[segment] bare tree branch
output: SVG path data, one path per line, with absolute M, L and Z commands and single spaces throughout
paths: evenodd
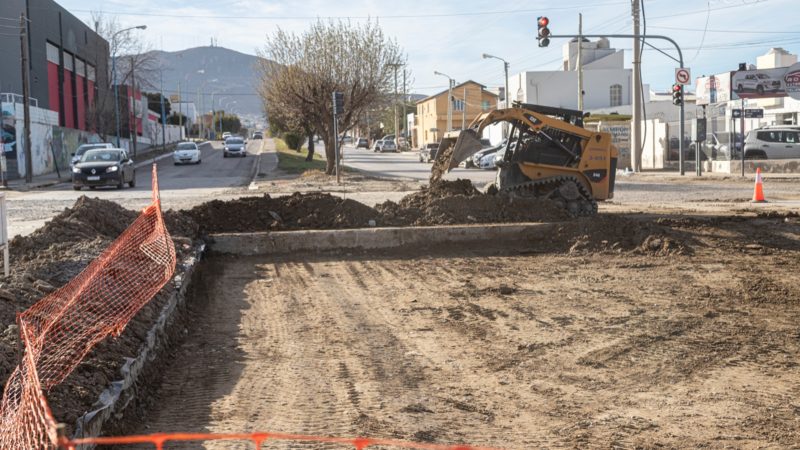
M 310 29 L 299 36 L 279 29 L 269 37 L 264 51 L 260 53 L 264 61 L 261 68 L 261 84 L 259 91 L 269 112 L 292 118 L 300 124 L 307 123 L 322 136 L 325 143 L 328 164 L 327 173 L 332 174 L 334 170 L 334 141 L 332 117 L 332 92 L 344 92 L 344 114 L 340 116 L 339 130 L 350 130 L 366 111 L 386 102 L 393 93 L 394 64 L 405 65 L 405 58 L 396 42 L 387 38 L 377 23 L 371 21 L 361 25 L 354 25 L 347 21 L 320 21 L 311 25 Z

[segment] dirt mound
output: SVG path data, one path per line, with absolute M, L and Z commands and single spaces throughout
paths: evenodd
M 81 196 L 72 207 L 66 209 L 30 235 L 15 237 L 10 244 L 10 259 L 11 275 L 0 282 L 0 384 L 4 385 L 20 356 L 19 332 L 15 324 L 17 315 L 76 276 L 137 218 L 139 212 L 126 209 L 114 202 Z M 73 424 L 75 418 L 89 407 L 99 393 L 117 373 L 118 368 L 140 343 L 159 306 L 157 299 L 132 320 L 124 334 L 110 343 L 101 343 L 92 354 L 76 371 L 75 377 L 81 378 L 83 372 L 91 382 L 80 384 L 80 390 L 68 382 L 58 389 L 58 395 L 51 397 L 51 405 L 57 413 L 69 408 L 68 422 Z M 198 226 L 191 217 L 181 212 L 168 211 L 164 214 L 167 227 L 173 237 L 179 256 L 189 249 L 187 243 L 197 236 Z
M 355 201 L 321 193 L 302 194 L 296 193 L 287 197 L 271 197 L 267 195 L 260 197 L 246 197 L 230 201 L 211 201 L 198 206 L 186 213 L 200 224 L 202 233 L 269 231 L 268 230 L 316 229 L 352 228 L 369 226 L 371 220 L 378 222 L 379 214 L 374 209 Z
M 568 216 L 563 210 L 548 200 L 520 198 L 493 195 L 481 193 L 467 180 L 460 179 L 453 181 L 438 181 L 416 193 L 406 196 L 397 203 L 389 201 L 375 207 L 382 215 L 383 223 L 394 226 L 406 226 L 481 223 L 534 222 L 566 220 Z

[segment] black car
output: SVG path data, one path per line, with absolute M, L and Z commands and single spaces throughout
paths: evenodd
M 115 186 L 119 189 L 127 183 L 131 187 L 135 187 L 135 170 L 133 161 L 129 157 L 124 149 L 97 149 L 86 151 L 78 162 L 74 164 L 72 170 L 73 190 L 81 190 L 83 186 L 88 186 L 91 190 L 98 186 Z

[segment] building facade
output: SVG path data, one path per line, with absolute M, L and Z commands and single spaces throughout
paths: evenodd
M 487 90 L 485 86 L 470 80 L 455 86 L 452 90 L 452 130 L 460 130 L 468 126 L 479 114 L 496 109 L 498 95 Z M 447 130 L 448 102 L 448 89 L 418 101 L 416 105 L 417 109 L 412 143 L 412 147 L 421 147 L 429 143 L 439 142 Z
M 630 105 L 632 92 L 632 70 L 624 68 L 624 51 L 611 48 L 608 39 L 602 38 L 594 42 L 584 39 L 580 47 L 582 51 L 583 87 L 583 110 Z M 548 71 L 535 71 L 523 72 L 509 77 L 510 100 L 541 105 L 573 109 L 578 109 L 578 82 L 577 59 L 579 48 L 577 40 L 564 44 L 562 66 L 562 70 Z
M 109 43 L 88 26 L 52 0 L 1 0 L 0 5 L 0 17 L 18 18 L 24 13 L 28 18 L 28 35 L 30 78 L 30 96 L 37 100 L 39 106 L 58 113 L 58 126 L 80 130 L 90 130 L 94 128 L 89 119 L 89 113 L 100 90 L 109 86 L 108 79 Z M 21 41 L 7 36 L 0 40 L 0 51 L 5 57 L 5 64 L 0 65 L 0 93 L 22 94 L 22 78 L 20 64 L 15 62 L 21 61 Z M 14 25 L 16 22 L 6 21 L 4 25 Z

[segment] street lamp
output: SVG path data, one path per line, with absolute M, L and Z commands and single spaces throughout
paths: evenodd
M 435 75 L 447 77 L 449 82 L 448 95 L 448 102 L 447 123 L 447 132 L 452 131 L 452 89 L 456 81 L 448 75 L 437 71 L 433 71 Z
M 116 53 L 117 49 L 116 40 L 117 35 L 135 29 L 145 30 L 148 27 L 145 25 L 141 25 L 123 29 L 118 31 L 112 35 L 112 77 L 114 84 L 115 110 L 116 128 L 116 146 L 120 148 L 120 130 L 119 107 L 119 100 L 118 85 L 116 75 Z
M 503 59 L 499 57 L 484 53 L 482 55 L 482 59 L 491 59 L 489 58 L 497 59 L 503 62 L 504 67 L 505 79 L 505 83 L 504 104 L 505 108 L 510 107 L 509 96 L 508 79 L 508 75 L 509 63 Z M 507 122 L 504 121 L 503 126 L 503 137 L 507 139 L 508 131 L 507 126 Z

